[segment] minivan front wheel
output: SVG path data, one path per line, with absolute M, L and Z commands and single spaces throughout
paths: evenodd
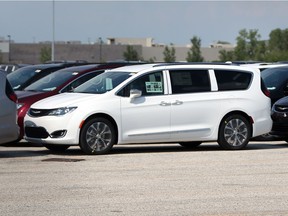
M 251 137 L 251 125 L 247 119 L 241 115 L 235 114 L 236 115 L 231 115 L 225 118 L 222 122 L 220 126 L 218 139 L 218 143 L 223 149 L 232 150 L 239 150 L 245 148 L 249 141 Z
M 87 154 L 102 154 L 106 153 L 112 148 L 116 141 L 116 134 L 115 129 L 112 123 L 108 120 L 104 118 L 98 117 L 96 118 L 91 119 L 85 123 L 81 131 L 80 138 L 80 147 L 83 152 Z

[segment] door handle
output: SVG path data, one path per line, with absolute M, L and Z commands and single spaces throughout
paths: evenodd
M 173 103 L 171 104 L 173 105 L 182 105 L 184 103 L 181 101 L 177 100 Z
M 172 103 L 164 102 L 166 101 L 161 101 L 160 106 L 170 106 L 171 104 Z

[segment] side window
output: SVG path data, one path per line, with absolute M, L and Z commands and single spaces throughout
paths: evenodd
M 63 89 L 62 90 L 61 92 L 64 93 L 62 92 L 67 92 L 71 91 L 80 85 L 94 77 L 102 73 L 102 70 L 101 72 L 99 71 L 100 72 L 89 73 L 85 74 L 79 78 L 75 80 L 73 80 L 73 82 L 68 85 Z
M 209 75 L 207 70 L 171 70 L 170 72 L 169 70 L 172 88 L 172 93 L 174 94 L 187 93 L 202 92 L 206 92 L 211 91 Z
M 128 97 L 130 96 L 130 90 L 133 89 L 141 90 L 142 94 L 142 96 L 146 96 L 163 95 L 164 93 L 164 89 L 163 76 L 162 72 L 154 72 L 140 77 L 133 81 L 124 88 L 118 93 L 118 95 Z
M 252 75 L 251 73 L 243 71 L 239 71 L 221 70 L 213 70 L 215 71 L 215 75 L 217 80 L 218 88 L 219 91 L 238 90 L 244 90 L 248 88 L 251 81 Z

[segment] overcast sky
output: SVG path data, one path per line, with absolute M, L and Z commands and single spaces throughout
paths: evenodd
M 134 1 L 64 1 L 54 0 L 55 38 L 56 41 L 70 41 L 75 40 L 84 43 L 93 42 L 97 41 L 100 36 L 105 43 L 107 37 L 124 37 L 141 38 L 152 37 L 155 43 L 160 43 L 180 45 L 190 44 L 190 39 L 194 36 L 200 37 L 202 46 L 208 46 L 215 41 L 220 40 L 229 42 L 235 44 L 235 40 L 238 34 L 241 29 L 258 29 L 262 39 L 268 39 L 270 31 L 277 28 L 284 29 L 288 28 L 288 1 Z M 42 0 L 34 1 L 6 1 L 0 0 L 0 37 L 6 37 L 11 34 L 11 39 L 17 42 L 28 42 L 51 41 L 53 37 L 53 1 L 46 1 Z

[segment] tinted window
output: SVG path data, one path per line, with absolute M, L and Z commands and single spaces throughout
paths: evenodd
M 276 90 L 286 82 L 287 82 L 288 76 L 288 67 L 280 67 L 278 68 L 272 68 L 264 70 L 261 72 L 261 76 L 268 90 Z
M 251 73 L 242 71 L 238 71 L 222 70 L 215 70 L 215 74 L 217 81 L 218 85 L 218 89 L 219 91 L 234 90 L 244 90 L 248 88 L 251 81 L 252 75 Z
M 129 84 L 123 89 L 118 93 L 118 95 L 128 97 L 130 96 L 130 90 L 133 89 L 141 90 L 143 96 L 163 95 L 164 93 L 163 75 L 162 72 L 154 72 L 140 77 L 133 81 Z
M 94 72 L 85 74 L 72 82 L 64 88 L 61 92 L 65 92 L 72 91 L 77 87 L 87 81 L 96 76 L 100 74 L 105 71 L 96 71 L 98 72 Z
M 15 71 L 12 73 L 8 74 L 7 78 L 14 90 L 22 90 L 29 85 L 39 79 L 55 71 L 60 69 L 60 67 L 55 67 L 47 68 L 47 65 L 45 68 L 44 66 L 35 68 L 36 67 L 31 67 L 27 66 L 27 67 L 20 68 Z
M 207 70 L 173 70 L 169 72 L 170 74 L 172 89 L 172 94 L 185 93 L 202 92 L 206 92 L 211 90 L 210 83 L 209 75 Z
M 34 68 L 28 67 L 26 68 L 21 68 L 8 75 L 7 78 L 11 84 L 14 89 L 17 89 L 21 87 L 21 84 L 25 83 L 27 81 L 37 73 L 41 71 L 40 69 L 38 70 Z
M 122 82 L 127 79 L 132 75 L 131 73 L 123 72 L 105 72 L 91 79 L 74 89 L 74 92 L 83 93 L 102 94 L 113 89 L 114 88 Z
M 261 76 L 263 80 L 265 85 L 270 92 L 271 93 L 270 95 L 272 104 L 279 99 L 285 96 L 284 93 L 283 88 L 287 85 L 288 77 L 288 67 L 279 67 L 275 68 L 272 68 L 264 70 L 261 72 Z
M 52 73 L 36 81 L 27 87 L 26 86 L 25 90 L 32 91 L 45 91 L 43 92 L 51 91 L 55 90 L 58 86 L 62 84 L 71 78 L 79 74 L 77 73 L 79 72 L 63 71 L 58 71 L 54 73 Z

